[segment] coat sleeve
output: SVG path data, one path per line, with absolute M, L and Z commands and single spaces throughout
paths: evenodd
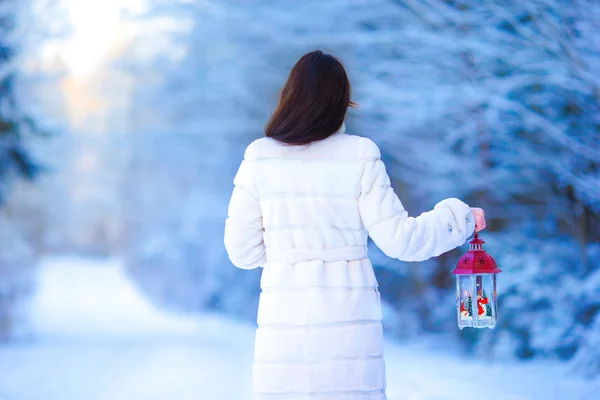
M 243 160 L 234 179 L 234 187 L 228 209 L 228 217 L 225 224 L 224 244 L 230 259 L 236 267 L 244 269 L 253 269 L 264 265 L 266 259 L 263 238 L 263 230 L 262 215 L 253 174 L 253 161 Z
M 370 236 L 378 247 L 388 256 L 405 261 L 422 261 L 441 254 L 463 244 L 474 231 L 475 223 L 470 207 L 461 201 L 453 198 L 447 199 L 437 204 L 434 209 L 415 218 L 409 217 L 401 202 L 391 187 L 390 180 L 383 163 L 378 155 L 371 160 L 366 162 L 361 181 L 361 192 L 359 198 L 359 209 L 362 220 Z

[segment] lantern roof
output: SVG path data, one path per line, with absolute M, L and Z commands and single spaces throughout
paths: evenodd
M 486 242 L 479 238 L 477 233 L 476 232 L 472 240 L 468 243 L 472 245 L 475 244 L 481 244 L 479 245 L 486 244 L 484 243 Z
M 496 274 L 501 272 L 493 258 L 486 252 L 482 248 L 482 246 L 485 242 L 479 238 L 476 232 L 473 238 L 469 243 L 471 248 L 459 260 L 455 268 L 451 273 L 461 275 L 486 274 Z

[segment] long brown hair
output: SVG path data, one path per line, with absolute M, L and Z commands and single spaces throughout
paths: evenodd
M 299 59 L 292 69 L 286 83 L 282 88 L 278 104 L 265 128 L 266 136 L 287 144 L 296 145 L 302 145 L 327 138 L 342 127 L 348 107 L 354 107 L 355 103 L 351 102 L 351 86 L 345 70 L 341 61 L 335 57 L 318 50 L 306 54 Z

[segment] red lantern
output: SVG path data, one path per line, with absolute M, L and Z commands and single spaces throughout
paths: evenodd
M 470 243 L 470 248 L 466 254 L 461 257 L 452 273 L 456 275 L 457 289 L 457 312 L 458 326 L 461 330 L 465 327 L 484 328 L 494 328 L 497 321 L 497 307 L 496 274 L 501 272 L 493 258 L 482 249 L 484 241 L 479 238 L 476 232 Z

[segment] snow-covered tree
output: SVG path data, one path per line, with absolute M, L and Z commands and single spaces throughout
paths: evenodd
M 0 0 L 0 244 L 0 340 L 7 340 L 17 333 L 22 326 L 23 308 L 33 286 L 32 276 L 33 258 L 32 250 L 22 234 L 21 226 L 12 213 L 13 205 L 9 202 L 11 186 L 21 179 L 33 180 L 41 169 L 38 163 L 33 160 L 27 142 L 39 129 L 24 107 L 17 88 L 17 79 L 19 75 L 19 65 L 17 56 L 19 49 L 18 36 L 15 32 L 20 10 L 23 4 L 14 0 Z
M 587 255 L 591 246 L 600 239 L 598 213 L 600 138 L 598 127 L 598 48 L 594 34 L 598 6 L 591 2 L 538 1 L 534 2 L 407 1 L 378 3 L 378 7 L 357 0 L 350 8 L 340 5 L 337 13 L 307 23 L 301 17 L 286 21 L 287 38 L 283 31 L 272 36 L 292 43 L 311 44 L 336 50 L 354 73 L 360 117 L 349 126 L 379 142 L 400 196 L 413 214 L 426 210 L 443 197 L 456 196 L 487 209 L 489 249 L 506 271 L 500 277 L 500 330 L 476 336 L 487 352 L 490 343 L 510 335 L 513 353 L 523 357 L 541 354 L 573 355 L 581 337 L 591 333 L 584 324 L 568 316 L 589 305 L 570 301 L 571 309 L 563 310 L 563 302 L 577 290 L 573 283 L 585 281 L 587 274 L 597 268 L 597 261 Z M 423 304 L 450 292 L 451 281 L 444 278 L 458 257 L 451 254 L 408 274 L 424 284 L 413 286 Z M 445 314 L 419 313 L 434 323 L 423 323 L 423 327 L 451 329 L 453 318 L 450 307 Z M 405 269 L 396 263 L 377 260 L 380 280 L 397 279 L 397 274 L 383 273 L 383 269 Z M 382 298 L 395 302 L 402 311 L 404 301 L 384 289 Z M 528 299 L 532 296 L 541 300 L 524 309 L 514 298 Z M 295 16 L 312 7 L 307 1 L 289 13 Z M 556 333 L 552 335 L 531 323 L 533 319 Z M 430 296 L 431 286 L 442 288 L 442 294 Z M 548 262 L 542 271 L 534 267 L 547 258 Z M 325 35 L 330 26 L 335 26 L 335 34 Z M 563 251 L 578 242 L 576 251 Z
M 15 87 L 16 69 L 15 52 L 18 51 L 15 38 L 12 34 L 17 12 L 17 2 L 10 0 L 1 0 L 0 5 L 0 146 L 0 202 L 5 201 L 7 195 L 10 182 L 17 178 L 33 179 L 39 171 L 39 165 L 33 161 L 26 146 L 26 138 L 37 130 L 34 121 L 24 112 L 17 96 Z

